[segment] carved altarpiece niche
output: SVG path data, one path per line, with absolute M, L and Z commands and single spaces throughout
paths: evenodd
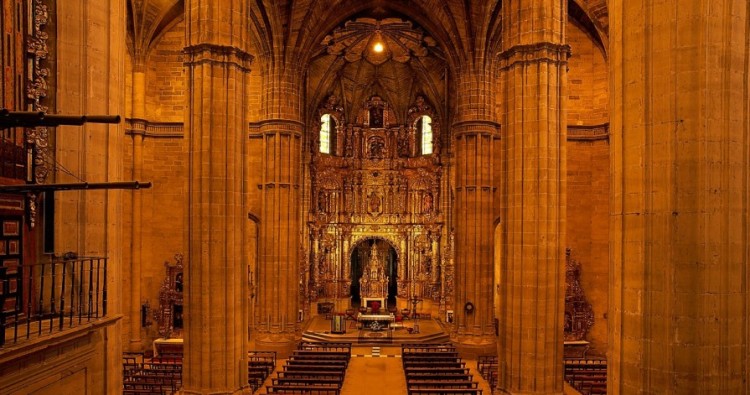
M 183 255 L 178 253 L 174 258 L 176 263 L 165 262 L 165 277 L 159 291 L 159 307 L 154 313 L 154 317 L 158 325 L 157 329 L 160 336 L 164 338 L 181 338 L 183 327 L 183 291 L 184 287 L 183 266 Z
M 594 316 L 592 307 L 586 299 L 583 289 L 580 282 L 581 264 L 572 258 L 570 249 L 566 249 L 566 283 L 565 306 L 564 341 L 577 341 L 584 340 L 589 330 L 594 323 Z
M 320 152 L 320 141 L 316 138 L 311 139 L 311 201 L 308 222 L 310 244 L 307 285 L 310 299 L 351 297 L 352 273 L 352 253 L 362 244 L 382 240 L 395 250 L 397 271 L 397 297 L 403 300 L 414 297 L 432 299 L 440 303 L 441 310 L 450 300 L 452 289 L 445 282 L 452 250 L 443 244 L 450 237 L 442 237 L 445 232 L 443 206 L 443 171 L 440 148 L 440 123 L 430 105 L 419 95 L 401 122 L 389 104 L 376 95 L 364 102 L 351 122 L 347 121 L 336 97 L 330 97 L 319 107 L 317 120 L 326 113 L 332 118 L 329 154 Z M 432 129 L 432 154 L 421 155 L 419 121 L 424 116 L 430 117 Z M 319 136 L 319 125 L 314 125 L 309 133 Z M 372 273 L 385 272 L 386 267 L 378 267 Z

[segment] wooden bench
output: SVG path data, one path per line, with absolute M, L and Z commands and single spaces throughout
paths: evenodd
M 342 356 L 348 359 L 351 357 L 351 353 L 342 351 L 326 351 L 304 350 L 297 350 L 291 355 L 296 356 L 322 356 L 320 357 L 327 356 Z
M 483 390 L 478 388 L 408 388 L 408 395 L 452 395 L 456 394 L 465 395 L 479 395 L 483 394 Z
M 340 351 L 347 352 L 351 354 L 352 343 L 346 342 L 300 342 L 298 345 L 298 350 L 312 350 L 335 351 Z
M 407 383 L 408 388 L 478 388 L 479 383 L 474 381 L 468 380 L 408 380 Z
M 328 372 L 333 371 L 339 371 L 344 372 L 345 368 L 340 366 L 334 365 L 325 365 L 321 364 L 313 365 L 293 365 L 285 364 L 283 367 L 283 371 L 299 371 L 297 372 L 306 371 L 324 371 Z
M 457 352 L 442 352 L 435 354 L 412 354 L 402 355 L 402 360 L 426 361 L 430 361 L 461 360 L 461 358 Z
M 301 366 L 309 366 L 313 367 L 321 365 L 328 366 L 339 366 L 342 370 L 347 368 L 348 361 L 342 360 L 344 361 L 330 360 L 321 361 L 309 360 L 293 360 L 291 359 L 286 362 L 286 365 Z
M 281 386 L 266 386 L 266 393 L 295 394 L 322 395 L 340 395 L 340 389 L 331 387 L 329 388 L 316 387 L 300 386 L 285 385 Z
M 443 344 L 402 344 L 402 355 L 410 354 L 423 353 L 453 352 L 457 351 L 456 350 L 455 346 L 449 343 Z
M 440 374 L 409 374 L 406 376 L 407 382 L 411 380 L 439 381 L 454 381 L 473 380 L 473 375 L 460 373 L 456 374 L 442 373 Z
M 123 382 L 123 394 L 157 395 L 161 395 L 170 394 L 175 390 L 171 385 L 167 384 L 150 383 L 130 382 Z
M 309 378 L 311 377 L 323 379 L 331 379 L 331 378 L 339 380 L 343 382 L 345 372 L 341 371 L 340 372 L 330 371 L 320 371 L 310 370 L 308 371 L 286 371 L 278 372 L 277 375 L 278 378 Z
M 602 394 L 606 394 L 607 372 L 607 361 L 603 359 L 585 358 L 583 359 L 566 359 L 564 362 L 564 379 L 580 392 L 586 395 Z
M 335 386 L 340 389 L 340 388 L 343 383 L 343 378 L 330 378 L 308 377 L 303 378 L 287 377 L 280 378 L 272 378 L 272 386 L 288 385 L 307 386 L 311 385 L 316 386 L 320 385 L 325 386 Z
M 428 367 L 435 368 L 447 367 L 456 368 L 462 368 L 466 367 L 465 362 L 453 361 L 404 361 L 402 365 L 406 368 Z
M 406 367 L 405 370 L 408 378 L 409 374 L 463 374 L 469 374 L 470 370 L 469 368 L 453 367 L 437 367 L 433 368 L 429 367 Z

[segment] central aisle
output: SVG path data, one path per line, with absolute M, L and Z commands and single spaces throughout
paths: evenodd
M 401 360 L 400 347 L 381 347 L 379 357 L 372 355 L 372 347 L 352 347 L 352 355 L 342 388 L 341 395 L 372 395 L 395 394 L 407 394 L 406 383 Z

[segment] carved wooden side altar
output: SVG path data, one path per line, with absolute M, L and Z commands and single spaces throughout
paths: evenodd
M 174 258 L 176 263 L 165 262 L 165 276 L 159 292 L 159 307 L 154 313 L 154 318 L 157 323 L 159 335 L 165 339 L 182 337 L 183 323 L 183 255 L 178 253 Z
M 311 140 L 311 161 L 310 165 L 311 187 L 308 223 L 310 242 L 309 261 L 304 262 L 309 300 L 349 297 L 352 284 L 351 255 L 360 243 L 381 239 L 395 250 L 397 263 L 396 281 L 398 299 L 403 300 L 416 296 L 437 301 L 443 311 L 452 298 L 452 247 L 447 246 L 451 239 L 444 225 L 444 211 L 447 207 L 444 189 L 440 131 L 440 121 L 430 105 L 420 96 L 415 97 L 413 107 L 399 117 L 387 102 L 376 95 L 363 102 L 359 109 L 351 110 L 352 119 L 348 120 L 336 97 L 330 97 L 318 108 L 318 119 L 327 113 L 331 120 L 330 153 L 321 153 L 318 139 Z M 360 297 L 386 297 L 388 280 L 381 272 L 367 268 L 360 282 Z M 422 137 L 421 132 L 431 126 L 432 140 Z M 320 135 L 313 127 L 309 135 Z
M 564 356 L 570 358 L 583 358 L 588 350 L 589 343 L 585 338 L 589 330 L 594 323 L 594 317 L 593 310 L 590 304 L 586 299 L 583 289 L 580 282 L 581 264 L 571 257 L 571 251 L 568 247 L 566 250 L 566 282 L 564 336 Z

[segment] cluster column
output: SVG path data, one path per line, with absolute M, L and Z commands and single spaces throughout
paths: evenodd
M 455 311 L 453 340 L 467 352 L 476 354 L 495 346 L 493 298 L 494 266 L 493 260 L 494 250 L 493 240 L 494 200 L 496 189 L 494 182 L 495 144 L 499 129 L 495 119 L 494 102 L 494 63 L 487 64 L 481 59 L 477 59 L 473 65 L 467 66 L 456 75 L 457 114 L 452 126 L 453 148 L 455 155 L 455 196 L 455 286 L 454 291 Z
M 608 390 L 610 394 L 649 393 L 697 394 L 714 393 L 750 394 L 748 268 L 750 235 L 748 231 L 750 118 L 748 72 L 750 61 L 749 7 L 747 0 L 678 0 L 670 2 L 648 2 L 639 8 L 624 0 L 610 0 L 611 145 L 612 183 L 610 233 L 609 361 Z
M 243 246 L 246 215 L 243 209 L 243 159 L 247 127 L 247 89 L 249 68 L 252 58 L 247 52 L 247 5 L 237 0 L 187 0 L 185 6 L 186 32 L 187 45 L 185 49 L 186 62 L 188 106 L 186 113 L 186 131 L 189 157 L 188 196 L 188 258 L 185 270 L 185 352 L 182 394 L 239 394 L 248 388 L 247 369 L 247 319 L 246 315 L 247 267 Z
M 262 116 L 260 130 L 263 137 L 261 223 L 259 254 L 259 282 L 257 316 L 257 332 L 256 345 L 262 349 L 275 350 L 284 354 L 291 351 L 300 334 L 297 319 L 299 305 L 299 273 L 302 217 L 301 219 L 302 145 L 303 124 L 301 118 L 301 97 L 303 72 L 300 66 L 286 56 L 268 54 L 261 57 L 263 81 Z
M 499 373 L 498 389 L 505 394 L 561 394 L 563 390 L 562 364 L 563 342 L 565 251 L 565 144 L 566 136 L 565 93 L 569 47 L 564 44 L 564 28 L 567 18 L 566 2 L 509 0 L 503 8 L 503 50 L 500 57 L 503 138 L 502 142 L 503 164 L 501 274 L 498 290 L 500 303 Z

